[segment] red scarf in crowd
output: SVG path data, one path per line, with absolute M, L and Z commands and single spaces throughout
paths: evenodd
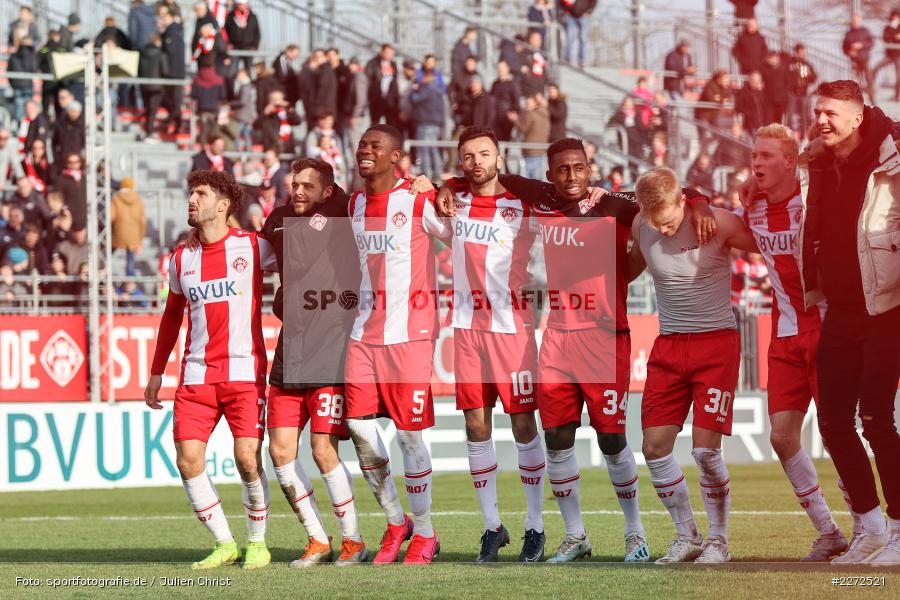
M 279 120 L 279 137 L 281 141 L 289 141 L 291 137 L 291 126 L 288 120 L 288 112 L 284 109 L 280 109 L 276 114 Z
M 207 150 L 206 154 L 211 164 L 211 170 L 216 171 L 222 172 L 225 170 L 224 163 L 224 157 L 220 155 L 215 155 Z
M 77 182 L 80 182 L 82 177 L 82 171 L 79 169 L 67 169 L 62 170 L 63 175 L 67 175 L 73 179 Z
M 19 153 L 24 155 L 26 152 L 25 145 L 27 138 L 29 127 L 32 121 L 33 120 L 25 115 L 20 123 L 17 135 L 19 143 Z
M 239 6 L 234 9 L 234 20 L 237 26 L 242 29 L 246 29 L 250 12 L 248 7 L 243 7 Z
M 35 189 L 42 193 L 46 192 L 46 182 L 41 179 L 35 167 L 32 155 L 27 155 L 23 162 L 25 173 Z M 45 157 L 41 162 L 41 167 L 47 170 L 48 162 Z

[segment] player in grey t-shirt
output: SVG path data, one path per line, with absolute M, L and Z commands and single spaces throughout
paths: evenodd
M 677 534 L 667 554 L 656 563 L 687 562 L 715 563 L 729 561 L 727 524 L 730 501 L 729 476 L 721 454 L 721 436 L 732 433 L 730 409 L 739 372 L 740 340 L 730 305 L 730 248 L 756 251 L 756 243 L 739 218 L 726 210 L 712 209 L 718 230 L 712 242 L 701 246 L 690 223 L 690 212 L 674 171 L 660 167 L 643 174 L 636 183 L 636 196 L 641 211 L 632 226 L 634 243 L 629 255 L 629 277 L 633 279 L 646 266 L 653 276 L 658 302 L 661 331 L 651 351 L 642 403 L 643 451 L 655 489 L 675 522 Z M 684 476 L 673 455 L 674 442 L 693 404 L 694 411 L 693 426 L 693 455 L 699 469 L 702 494 L 710 525 L 709 537 L 704 543 L 695 523 Z

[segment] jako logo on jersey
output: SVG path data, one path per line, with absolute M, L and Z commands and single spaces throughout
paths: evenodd
M 752 226 L 760 226 L 765 225 L 765 219 L 754 219 L 750 222 Z
M 239 272 L 243 272 L 249 265 L 248 261 L 243 257 L 238 256 L 232 263 L 232 268 Z
M 492 242 L 499 243 L 497 235 L 500 229 L 484 223 L 470 223 L 460 220 L 456 220 L 455 225 L 455 233 L 456 237 L 461 238 L 467 241 L 472 241 L 484 243 L 488 243 Z
M 309 226 L 318 231 L 322 231 L 325 226 L 327 222 L 327 218 L 322 215 L 318 213 L 309 219 Z
M 580 228 L 563 227 L 553 226 L 547 226 L 541 225 L 540 228 L 544 243 L 560 246 L 572 246 L 579 247 L 584 246 L 584 242 L 579 242 L 574 236 L 579 232 Z
M 186 289 L 191 302 L 198 302 L 201 300 L 221 300 L 242 294 L 235 289 L 236 281 L 219 281 L 211 282 Z
M 505 208 L 501 213 L 501 215 L 507 223 L 511 223 L 519 217 L 519 212 L 512 208 Z
M 398 248 L 395 243 L 394 236 L 378 232 L 368 232 L 356 234 L 356 241 L 359 250 L 364 250 L 370 253 L 385 253 L 389 251 L 396 251 Z
M 398 211 L 398 212 L 394 214 L 391 220 L 395 227 L 402 228 L 407 222 L 407 217 L 402 211 Z
M 84 360 L 84 355 L 69 334 L 63 330 L 58 330 L 48 341 L 41 352 L 39 359 L 49 377 L 60 387 L 64 387 L 73 379 Z
M 681 247 L 680 250 L 682 253 L 697 249 L 699 248 L 699 244 L 695 246 L 685 247 Z
M 590 200 L 586 199 L 578 202 L 580 213 L 585 215 L 590 209 L 593 205 Z

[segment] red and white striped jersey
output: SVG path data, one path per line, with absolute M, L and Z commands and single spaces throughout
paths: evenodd
M 435 193 L 413 195 L 409 193 L 410 182 L 403 180 L 390 192 L 368 195 L 360 191 L 351 196 L 348 209 L 360 259 L 361 277 L 359 307 L 351 334 L 352 339 L 372 345 L 387 345 L 425 339 L 436 339 L 439 332 L 437 312 L 438 300 L 435 259 L 432 236 L 448 239 L 450 234 L 449 224 L 437 215 L 435 208 Z
M 798 240 L 803 207 L 799 184 L 789 200 L 777 203 L 770 202 L 764 192 L 759 194 L 753 199 L 748 212 L 738 208 L 737 214 L 742 217 L 750 229 L 766 262 L 773 291 L 772 318 L 774 337 L 785 337 L 817 329 L 821 326 L 825 311 L 825 302 L 805 310 L 800 268 L 798 260 L 801 250 Z
M 531 279 L 527 270 L 532 246 L 536 236 L 529 226 L 531 210 L 528 206 L 508 192 L 492 197 L 473 196 L 469 190 L 455 192 L 457 216 L 452 219 L 453 310 L 451 327 L 487 331 L 497 333 L 522 333 L 526 327 L 533 328 L 533 309 L 531 304 L 514 299 Z
M 243 381 L 265 382 L 267 360 L 262 330 L 262 271 L 277 269 L 276 255 L 269 243 L 256 234 L 233 228 L 223 239 L 211 244 L 202 244 L 194 251 L 183 245 L 176 250 L 171 260 L 169 274 L 170 294 L 183 295 L 188 307 L 188 332 L 182 367 L 181 383 L 185 385 Z

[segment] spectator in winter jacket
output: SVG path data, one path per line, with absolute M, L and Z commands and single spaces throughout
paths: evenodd
M 314 50 L 310 58 L 311 82 L 309 89 L 309 105 L 306 117 L 310 122 L 327 113 L 333 116 L 337 111 L 337 78 L 333 69 L 327 59 L 326 52 L 320 48 Z
M 53 157 L 65 157 L 71 154 L 81 155 L 85 147 L 85 126 L 81 104 L 73 99 L 66 107 L 64 116 L 58 119 L 55 126 L 53 136 Z
M 474 57 L 470 57 L 466 60 L 464 70 L 456 76 L 451 82 L 448 92 L 449 100 L 454 122 L 457 127 L 462 127 L 463 122 L 467 119 L 470 111 L 469 103 L 471 99 L 469 92 L 469 84 L 471 79 L 479 75 L 477 71 L 477 61 Z
M 688 185 L 695 188 L 704 193 L 710 195 L 714 192 L 713 177 L 713 168 L 710 156 L 705 153 L 700 153 L 687 172 L 686 180 Z
M 870 53 L 874 46 L 874 38 L 869 30 L 863 24 L 861 15 L 855 13 L 851 18 L 851 27 L 844 36 L 842 47 L 844 53 L 850 60 L 855 74 L 860 80 L 861 85 L 869 96 L 871 104 L 875 105 L 874 84 L 873 75 L 869 65 Z
M 746 22 L 744 29 L 738 37 L 732 49 L 732 54 L 739 66 L 740 73 L 746 75 L 755 70 L 762 70 L 768 51 L 765 39 L 759 31 L 756 19 L 751 19 Z
M 287 102 L 293 107 L 300 98 L 300 91 L 297 84 L 298 78 L 302 68 L 302 63 L 300 59 L 300 48 L 294 44 L 290 44 L 275 59 L 272 66 L 274 79 L 279 85 L 270 84 L 263 87 L 258 85 L 258 103 L 257 110 L 261 113 L 266 105 L 270 92 L 279 87 L 284 91 Z M 259 83 L 259 72 L 257 79 Z
M 752 134 L 759 128 L 768 124 L 766 96 L 763 77 L 757 70 L 751 73 L 736 97 L 736 112 L 742 117 L 744 129 Z
M 451 60 L 451 78 L 454 79 L 463 74 L 468 58 L 475 57 L 477 62 L 476 54 L 471 47 L 477 39 L 477 28 L 472 26 L 468 26 L 461 37 L 457 40 L 452 51 Z
M 490 128 L 495 121 L 495 108 L 493 99 L 489 93 L 484 89 L 483 82 L 480 76 L 472 76 L 469 81 L 469 93 L 468 112 L 464 124 L 466 126 L 473 126 L 483 128 Z
M 646 156 L 651 143 L 651 136 L 652 132 L 644 123 L 632 97 L 626 96 L 618 109 L 609 120 L 608 125 L 617 125 L 625 129 L 628 144 L 627 151 L 629 155 L 642 158 Z
M 219 103 L 226 98 L 226 94 L 224 81 L 210 61 L 200 67 L 194 78 L 191 88 L 191 97 L 196 101 L 200 122 L 200 140 L 206 140 L 218 112 Z
M 55 181 L 55 187 L 63 193 L 66 205 L 71 213 L 73 230 L 86 227 L 87 218 L 86 180 L 84 168 L 84 162 L 80 154 L 73 153 L 59 156 L 63 157 L 56 164 L 62 166 L 61 170 Z
M 550 143 L 566 137 L 567 105 L 566 96 L 562 95 L 557 84 L 552 83 L 547 86 L 548 96 L 547 95 L 548 109 L 551 124 L 550 137 L 549 139 Z
M 41 139 L 46 143 L 51 135 L 52 125 L 50 119 L 45 113 L 41 112 L 41 104 L 32 100 L 25 103 L 25 115 L 19 124 L 18 136 L 17 134 L 20 155 L 26 153 L 36 139 Z
M 494 99 L 496 116 L 493 128 L 499 141 L 510 141 L 514 123 L 507 117 L 509 112 L 518 112 L 519 106 L 520 91 L 513 77 L 509 65 L 502 59 L 497 65 L 497 77 L 491 88 L 491 95 Z
M 235 50 L 250 51 L 259 49 L 261 37 L 260 27 L 257 16 L 249 9 L 249 0 L 236 0 L 234 8 L 227 16 L 224 27 L 228 37 L 228 41 Z M 253 60 L 251 56 L 240 57 L 239 63 L 247 70 L 251 68 Z
M 25 176 L 22 176 L 16 180 L 16 191 L 7 196 L 4 203 L 10 207 L 17 206 L 22 210 L 24 223 L 32 223 L 38 226 L 43 230 L 50 224 L 50 210 L 42 193 L 35 189 L 29 178 Z
M 51 30 L 48 34 L 48 39 L 47 44 L 38 51 L 38 68 L 41 73 L 53 75 L 53 54 L 67 52 L 60 42 L 60 34 L 58 30 Z M 64 88 L 62 83 L 51 79 L 43 81 L 42 94 L 42 108 L 43 112 L 49 114 L 52 105 L 55 110 L 54 115 L 58 117 L 61 112 L 58 104 L 54 101 L 57 97 L 59 90 Z
M 534 0 L 534 2 L 527 12 L 527 19 L 530 24 L 528 30 L 529 35 L 533 31 L 540 33 L 546 45 L 548 27 L 551 25 L 554 19 L 554 12 L 552 4 L 549 0 Z
M 82 38 L 75 40 L 81 31 L 81 21 L 80 16 L 76 13 L 68 14 L 67 25 L 60 28 L 61 37 L 60 42 L 67 51 L 73 51 L 76 46 L 81 47 L 86 41 Z
M 533 31 L 528 37 L 527 57 L 529 61 L 523 68 L 522 93 L 527 96 L 532 96 L 538 94 L 543 95 L 548 77 L 549 63 L 546 55 L 541 49 L 542 43 L 542 39 L 539 33 Z
M 168 58 L 162 48 L 162 37 L 156 32 L 150 34 L 148 42 L 140 52 L 138 76 L 143 78 L 166 79 L 169 73 Z M 155 124 L 156 114 L 163 101 L 165 91 L 163 86 L 158 84 L 142 84 L 140 88 L 142 99 L 146 114 L 145 121 L 145 135 L 150 136 L 155 135 Z
M 326 51 L 327 64 L 333 72 L 336 85 L 336 95 L 335 128 L 337 132 L 339 145 L 347 152 L 349 151 L 345 146 L 347 129 L 350 116 L 348 110 L 348 100 L 351 90 L 353 76 L 350 69 L 344 62 L 337 48 L 331 48 Z
M 112 243 L 113 250 L 125 250 L 126 256 L 126 276 L 136 276 L 135 257 L 140 255 L 143 241 L 146 231 L 146 220 L 144 202 L 139 194 L 133 190 L 134 183 L 131 177 L 125 177 L 121 182 L 120 190 L 113 195 L 111 200 L 110 215 Z
M 788 93 L 790 73 L 787 65 L 781 59 L 781 54 L 772 50 L 767 57 L 761 73 L 763 77 L 766 98 L 769 111 L 767 116 L 769 122 L 781 123 L 788 103 Z
M 142 0 L 132 0 L 132 5 L 128 17 L 128 34 L 135 50 L 140 51 L 150 42 L 150 34 L 158 31 L 157 18 L 156 11 Z
M 900 101 L 900 9 L 893 9 L 890 14 L 888 24 L 884 27 L 883 34 L 883 40 L 886 46 L 884 57 L 873 70 L 873 78 L 877 80 L 877 75 L 881 68 L 893 64 L 895 71 L 895 83 L 893 101 L 896 102 Z
M 734 6 L 734 13 L 735 23 L 738 24 L 742 23 L 750 19 L 755 19 L 755 7 L 759 0 L 729 0 Z
M 236 76 L 236 82 L 237 90 L 235 104 L 235 117 L 239 126 L 239 136 L 238 149 L 242 151 L 251 151 L 253 142 L 253 124 L 257 117 L 256 87 L 252 83 L 248 72 L 244 69 L 239 69 Z
M 276 90 L 269 93 L 269 101 L 256 121 L 255 129 L 260 132 L 264 149 L 275 149 L 278 154 L 295 152 L 295 145 L 293 127 L 299 124 L 301 120 L 294 110 L 285 99 L 283 91 Z
M 433 77 L 435 82 L 442 91 L 442 93 L 446 94 L 448 90 L 447 85 L 441 72 L 437 67 L 437 59 L 435 55 L 431 54 L 427 54 L 424 58 L 421 67 L 416 70 L 416 79 L 420 84 L 424 79 L 424 75 L 430 73 Z
M 22 161 L 22 169 L 24 173 L 30 180 L 34 188 L 45 195 L 48 191 L 54 175 L 53 167 L 47 158 L 46 143 L 43 138 L 37 137 L 32 143 L 30 150 Z
M 197 62 L 198 68 L 211 65 L 215 67 L 216 71 L 224 78 L 229 76 L 231 59 L 228 55 L 227 45 L 221 32 L 210 23 L 205 23 L 200 30 L 200 38 L 192 50 L 193 60 Z
M 211 26 L 215 33 L 219 33 L 220 26 L 215 17 L 210 11 L 206 0 L 196 0 L 193 4 L 193 8 L 196 19 L 195 26 L 190 48 L 193 53 L 196 49 L 201 38 L 209 36 L 205 29 L 207 25 Z
M 788 65 L 789 75 L 788 116 L 791 129 L 804 137 L 811 121 L 812 111 L 810 92 L 810 88 L 817 80 L 817 74 L 814 68 L 806 59 L 805 47 L 801 42 L 795 46 L 794 53 Z
M 319 151 L 319 139 L 323 136 L 336 137 L 335 122 L 334 114 L 326 112 L 318 116 L 315 121 L 315 127 L 310 128 L 309 132 L 305 139 L 305 155 L 308 157 L 314 157 L 318 155 Z
M 686 40 L 681 40 L 675 49 L 668 53 L 665 59 L 665 71 L 675 73 L 674 75 L 666 74 L 664 78 L 663 86 L 670 97 L 677 100 L 683 96 L 685 87 L 685 77 L 695 74 L 697 70 L 690 52 L 690 43 Z
M 433 74 L 426 72 L 422 83 L 413 83 L 410 98 L 412 109 L 412 121 L 414 126 L 416 139 L 431 142 L 437 142 L 440 138 L 445 119 L 444 108 L 444 96 Z M 417 153 L 422 163 L 422 174 L 434 180 L 438 178 L 443 170 L 443 161 L 440 148 L 434 145 L 417 148 Z
M 721 111 L 721 107 L 732 99 L 732 93 L 730 85 L 730 76 L 725 70 L 715 72 L 704 88 L 699 99 L 700 103 L 710 103 L 719 105 L 715 107 L 703 106 L 695 107 L 695 120 L 708 124 L 711 128 L 718 128 Z M 710 134 L 706 127 L 699 127 L 698 132 L 702 143 L 708 140 Z
M 574 48 L 577 38 L 578 46 L 578 64 L 581 68 L 585 68 L 585 49 L 587 45 L 587 33 L 590 15 L 596 6 L 598 0 L 561 0 L 562 9 L 565 14 L 566 36 L 565 60 L 571 64 L 574 60 Z
M 181 22 L 176 22 L 173 15 L 167 7 L 159 6 L 159 21 L 162 28 L 162 49 L 166 57 L 167 71 L 167 78 L 176 79 L 183 79 L 186 75 L 184 34 Z M 163 104 L 169 115 L 166 127 L 173 127 L 176 132 L 180 129 L 182 122 L 183 87 L 179 85 L 168 85 L 164 87 Z
M 2 188 L 4 183 L 11 180 L 15 181 L 24 176 L 24 173 L 20 164 L 20 158 L 17 149 L 17 142 L 14 140 L 10 131 L 0 127 L 0 188 Z
M 104 26 L 97 35 L 95 39 L 95 47 L 101 47 L 108 39 L 112 39 L 115 43 L 116 47 L 126 50 L 133 50 L 135 49 L 132 41 L 126 33 L 116 25 L 115 18 L 111 16 L 104 18 Z
M 721 135 L 712 160 L 714 167 L 732 167 L 739 171 L 749 169 L 751 162 L 751 151 L 748 145 L 749 139 L 745 133 L 744 129 L 736 119 L 731 125 L 729 135 Z
M 19 17 L 9 24 L 8 45 L 15 48 L 15 39 L 30 38 L 36 47 L 41 41 L 38 27 L 35 21 L 32 9 L 26 5 L 19 8 Z
M 400 128 L 399 111 L 399 91 L 398 82 L 399 72 L 394 58 L 395 54 L 394 48 L 389 44 L 384 44 L 379 53 L 366 64 L 365 71 L 368 82 L 368 98 L 371 120 L 371 124 L 378 124 L 383 118 L 387 124 Z
M 9 59 L 8 66 L 9 71 L 29 73 L 36 73 L 38 69 L 37 55 L 31 38 L 25 37 L 17 40 L 15 51 Z M 10 79 L 10 85 L 13 89 L 14 95 L 15 112 L 14 117 L 18 122 L 25 116 L 25 103 L 34 97 L 33 79 L 17 79 Z
M 191 172 L 199 170 L 208 170 L 219 171 L 233 174 L 234 170 L 234 162 L 230 159 L 224 156 L 225 142 L 221 136 L 213 134 L 209 138 L 205 148 L 192 157 L 192 161 Z
M 528 97 L 525 102 L 525 110 L 520 114 L 511 111 L 508 115 L 522 135 L 522 141 L 531 144 L 549 144 L 550 126 L 550 120 L 546 100 L 540 95 Z M 539 179 L 543 177 L 545 150 L 532 148 L 522 150 L 525 164 L 525 176 L 532 179 Z

